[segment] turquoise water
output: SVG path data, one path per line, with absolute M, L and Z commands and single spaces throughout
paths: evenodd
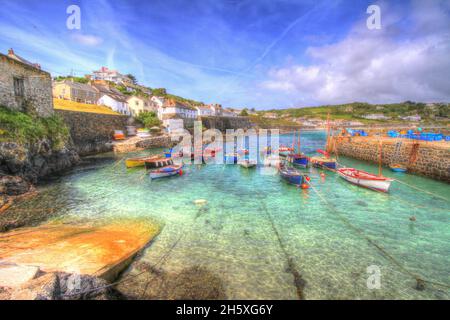
M 298 272 L 304 281 L 303 293 L 305 299 L 450 299 L 449 288 L 429 285 L 423 291 L 415 290 L 416 282 L 403 268 L 427 280 L 450 285 L 450 220 L 450 188 L 448 184 L 412 175 L 398 174 L 385 170 L 384 174 L 429 191 L 447 199 L 443 199 L 419 192 L 398 183 L 393 183 L 390 195 L 382 194 L 351 185 L 328 171 L 324 180 L 317 169 L 308 169 L 315 190 L 302 190 L 287 184 L 267 168 L 246 169 L 233 165 L 186 166 L 182 177 L 151 181 L 142 169 L 126 169 L 119 157 L 110 154 L 97 157 L 97 162 L 89 168 L 78 169 L 50 184 L 41 187 L 39 196 L 10 210 L 52 208 L 67 220 L 87 220 L 112 219 L 119 217 L 149 217 L 160 221 L 164 226 L 160 235 L 146 250 L 140 259 L 151 264 L 165 258 L 158 268 L 175 273 L 199 265 L 221 279 L 228 299 L 298 299 L 292 268 Z M 308 153 L 325 146 L 324 132 L 303 132 L 302 137 L 302 150 Z M 381 271 L 381 289 L 367 289 L 367 267 L 377 265 Z M 377 166 L 342 157 L 340 163 L 377 173 Z M 382 248 L 399 263 L 401 268 L 377 249 Z M 283 135 L 280 143 L 290 144 L 291 135 Z M 207 205 L 194 204 L 197 199 L 207 199 Z M 415 222 L 409 221 L 411 216 L 417 217 Z M 320 193 L 329 205 L 320 200 Z M 162 150 L 151 150 L 156 154 Z

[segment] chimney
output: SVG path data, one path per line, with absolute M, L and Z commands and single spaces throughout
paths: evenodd
M 11 47 L 8 51 L 8 55 L 10 56 L 15 54 L 13 49 Z

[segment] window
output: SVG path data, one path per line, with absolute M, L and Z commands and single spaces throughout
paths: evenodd
M 23 97 L 24 95 L 25 90 L 24 89 L 24 79 L 22 78 L 15 78 L 14 76 L 14 90 L 15 96 Z

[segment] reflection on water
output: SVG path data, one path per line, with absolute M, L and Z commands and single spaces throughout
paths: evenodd
M 189 287 L 200 297 L 240 299 L 298 299 L 300 290 L 305 299 L 379 299 L 383 298 L 404 299 L 418 298 L 449 299 L 448 288 L 427 286 L 423 291 L 415 290 L 416 282 L 368 241 L 367 236 L 401 263 L 403 267 L 425 279 L 449 284 L 450 252 L 449 202 L 414 190 L 395 182 L 389 196 L 350 185 L 329 171 L 324 178 L 316 168 L 308 170 L 315 188 L 337 209 L 339 216 L 322 202 L 313 190 L 302 190 L 286 184 L 276 175 L 262 174 L 265 168 L 245 169 L 235 165 L 187 166 L 184 176 L 151 181 L 142 169 L 126 169 L 120 158 L 110 159 L 102 154 L 92 166 L 97 170 L 77 170 L 46 186 L 41 187 L 39 196 L 11 209 L 8 214 L 13 215 L 23 209 L 44 210 L 52 209 L 52 218 L 63 216 L 65 221 L 115 219 L 123 217 L 150 217 L 164 224 L 162 232 L 129 270 L 128 275 L 138 274 L 144 267 L 150 271 L 123 290 L 136 297 L 155 298 L 189 298 Z M 447 184 L 412 175 L 396 175 L 386 170 L 385 174 L 448 198 L 450 188 Z M 309 132 L 302 135 L 302 145 L 307 153 L 324 147 L 324 132 Z M 367 288 L 367 267 L 377 265 L 381 270 L 381 289 L 372 291 Z M 343 157 L 341 163 L 377 173 L 376 166 Z M 363 236 L 355 232 L 344 222 L 343 218 L 362 231 Z M 291 137 L 285 134 L 281 143 L 289 145 Z M 194 202 L 200 199 L 208 200 L 206 204 L 200 205 Z M 417 221 L 410 221 L 411 216 L 415 216 Z

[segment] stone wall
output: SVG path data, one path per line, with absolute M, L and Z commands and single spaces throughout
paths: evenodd
M 28 112 L 32 110 L 41 116 L 45 117 L 53 114 L 52 83 L 50 74 L 38 69 L 0 54 L 0 105 L 19 111 L 24 111 Z M 23 96 L 16 96 L 14 88 L 14 78 L 18 79 L 23 82 Z
M 217 129 L 223 132 L 227 129 L 248 129 L 253 127 L 252 123 L 250 122 L 249 118 L 245 117 L 202 117 L 202 124 L 205 128 L 210 129 Z
M 114 130 L 124 130 L 128 123 L 129 119 L 127 116 L 117 115 L 110 115 L 82 112 L 77 112 L 62 110 L 55 110 L 56 113 L 61 116 L 69 127 L 73 143 L 79 155 L 83 156 L 98 153 L 112 151 L 112 141 Z
M 445 142 L 437 142 L 429 143 L 420 141 L 417 153 L 416 162 L 408 167 L 409 172 L 448 182 L 450 182 L 450 145 Z M 379 163 L 379 143 L 378 139 L 362 137 L 346 137 L 338 138 L 334 137 L 331 142 L 331 149 L 337 148 L 338 154 L 341 155 L 371 162 Z M 397 139 L 383 138 L 382 157 L 382 163 L 387 166 L 394 163 L 408 164 L 413 148 L 414 141 L 408 140 L 402 140 L 402 145 L 400 151 L 397 155 L 395 151 L 396 147 Z

